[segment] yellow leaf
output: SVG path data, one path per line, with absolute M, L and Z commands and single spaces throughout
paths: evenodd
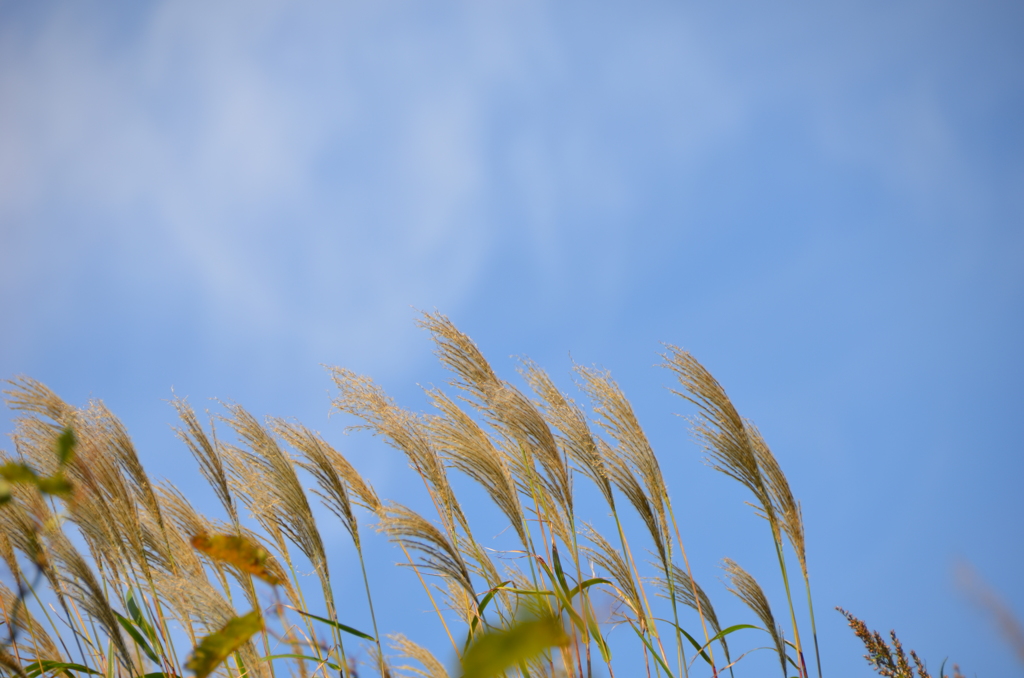
M 281 579 L 269 571 L 266 564 L 270 555 L 261 546 L 246 538 L 234 535 L 195 535 L 191 541 L 193 546 L 213 559 L 231 564 L 273 585 L 281 584 Z
M 231 620 L 219 631 L 202 639 L 196 647 L 186 664 L 186 668 L 195 672 L 196 678 L 205 678 L 217 668 L 229 655 L 235 651 L 263 628 L 262 620 L 258 611 L 254 610 L 244 616 L 235 618 Z

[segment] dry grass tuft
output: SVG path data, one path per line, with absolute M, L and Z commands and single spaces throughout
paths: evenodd
M 587 418 L 582 409 L 556 387 L 548 375 L 531 361 L 524 359 L 522 372 L 524 377 L 534 391 L 544 402 L 544 415 L 554 428 L 561 433 L 560 439 L 562 449 L 578 466 L 581 471 L 596 484 L 609 506 L 614 508 L 615 503 L 611 485 L 605 465 L 604 459 L 587 422 Z

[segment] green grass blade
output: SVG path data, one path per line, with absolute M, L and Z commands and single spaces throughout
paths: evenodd
M 650 642 L 636 626 L 630 623 L 630 626 L 645 645 L 669 678 L 673 678 L 673 674 L 663 659 Z
M 611 660 L 611 651 L 601 634 L 599 626 L 596 619 L 588 608 L 587 613 L 587 623 L 590 630 L 590 636 L 598 646 L 600 652 L 603 660 L 608 664 Z
M 97 675 L 102 675 L 101 673 L 88 667 L 75 663 L 70 663 L 47 660 L 32 663 L 32 667 L 25 673 L 31 678 L 35 678 L 41 674 L 56 670 L 64 672 L 75 671 L 82 673 Z M 72 674 L 68 673 L 69 677 Z
M 673 624 L 689 641 L 698 652 L 701 657 L 707 662 L 709 666 L 713 666 L 713 662 L 701 646 L 699 642 L 695 639 L 683 628 L 677 625 Z
M 297 654 L 276 654 L 260 658 L 260 661 L 268 661 L 276 659 L 300 659 L 310 661 L 327 667 L 333 670 L 340 671 L 340 666 L 334 663 L 325 661 L 323 659 L 312 656 Z
M 582 591 L 594 585 L 601 584 L 605 584 L 612 585 L 612 582 L 603 578 L 593 578 L 584 581 L 574 587 L 567 593 L 570 600 L 572 599 Z
M 740 625 L 735 625 L 722 630 L 709 639 L 707 643 L 701 649 L 707 648 L 712 643 L 736 631 L 749 628 L 749 629 L 764 630 L 759 627 L 747 624 L 738 624 Z
M 472 620 L 466 642 L 464 646 L 463 650 L 467 649 L 476 629 L 482 621 L 484 612 L 486 608 L 499 590 L 508 590 L 503 588 L 512 581 L 507 580 L 490 589 L 483 597 L 478 605 L 478 612 L 476 617 Z
M 134 622 L 120 614 L 115 612 L 115 615 L 119 623 L 135 642 L 145 653 L 150 659 L 156 663 L 160 663 L 160 658 L 154 651 Z
M 558 554 L 557 545 L 552 544 L 552 556 L 555 574 L 557 578 L 557 582 L 559 583 L 566 594 L 570 591 L 564 572 L 561 565 L 560 559 Z
M 126 598 L 127 608 L 132 619 L 147 637 L 153 646 L 159 646 L 159 643 L 156 632 L 145 617 L 136 602 L 132 591 L 130 589 Z
M 372 635 L 365 633 L 347 625 L 294 608 L 290 608 L 302 615 L 330 625 L 340 630 L 355 636 L 375 642 L 377 641 Z

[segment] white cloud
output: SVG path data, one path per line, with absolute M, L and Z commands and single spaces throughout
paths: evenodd
M 80 229 L 99 229 L 129 249 L 113 262 L 126 282 L 146 284 L 154 257 L 173 261 L 190 279 L 171 287 L 149 279 L 158 294 L 177 294 L 192 284 L 206 314 L 267 333 L 357 310 L 372 324 L 417 300 L 455 306 L 486 255 L 487 239 L 480 234 L 479 194 L 486 179 L 480 135 L 482 108 L 473 69 L 448 71 L 426 50 L 405 55 L 361 83 L 360 60 L 376 60 L 372 36 L 360 36 L 357 13 L 308 10 L 305 15 L 284 17 L 285 5 L 163 3 L 127 32 L 114 15 L 67 6 L 43 18 L 35 32 L 19 35 L 11 24 L 1 38 L 5 57 L 0 70 L 0 134 L 0 219 L 5 233 L 2 263 L 12 300 L 55 273 L 38 267 L 53 242 L 45 233 L 55 230 L 79 252 L 66 263 L 83 268 L 113 255 L 80 248 L 88 238 L 73 235 Z M 392 101 L 378 101 L 381 86 L 393 88 Z M 175 251 L 145 252 L 172 242 Z M 80 272 L 64 269 L 65 285 Z M 352 337 L 352 324 L 345 322 L 343 336 Z M 337 28 L 339 44 L 327 39 Z

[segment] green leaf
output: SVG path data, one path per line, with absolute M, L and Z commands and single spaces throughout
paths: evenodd
M 44 673 L 57 670 L 66 672 L 71 671 L 96 675 L 103 675 L 97 671 L 77 663 L 68 663 L 49 660 L 43 660 L 45 661 L 33 662 L 30 668 L 25 672 L 30 678 L 34 678 Z
M 554 568 L 558 583 L 560 583 L 564 592 L 568 593 L 570 589 L 567 583 L 566 577 L 565 577 L 558 554 L 557 545 L 552 544 L 552 556 Z
M 75 447 L 77 442 L 72 428 L 68 425 L 64 430 L 58 439 L 56 450 L 60 465 L 63 466 L 69 463 L 73 459 Z
M 139 627 L 154 646 L 158 646 L 159 642 L 156 632 L 142 613 L 135 600 L 133 592 L 129 589 L 126 599 L 127 608 L 132 619 L 138 627 Z
M 25 483 L 34 484 L 38 483 L 38 477 L 35 471 L 31 467 L 26 464 L 17 462 L 9 462 L 0 466 L 0 476 L 11 483 Z
M 320 658 L 312 656 L 297 654 L 278 654 L 259 658 L 262 661 L 268 661 L 276 659 L 283 659 L 287 658 L 296 659 L 301 659 L 314 662 L 327 667 L 333 670 L 340 671 L 340 666 L 334 663 L 328 662 Z
M 308 617 L 317 620 L 335 627 L 342 631 L 361 638 L 376 642 L 376 639 L 372 636 L 347 625 L 322 617 L 317 616 L 307 612 L 289 607 L 300 614 Z
M 587 613 L 587 623 L 590 630 L 590 636 L 597 644 L 603 660 L 607 663 L 611 661 L 611 651 L 601 633 L 597 621 L 592 612 L 588 608 Z
M 475 630 L 482 620 L 484 612 L 486 608 L 498 591 L 503 589 L 512 580 L 507 580 L 488 590 L 478 605 L 477 615 L 473 619 L 471 623 L 464 650 L 467 648 Z
M 203 638 L 195 648 L 192 655 L 186 663 L 186 668 L 195 672 L 196 678 L 205 678 L 209 675 L 229 656 L 263 628 L 263 624 L 260 614 L 256 609 L 243 616 L 233 618 L 220 630 Z
M 246 572 L 263 580 L 272 585 L 281 584 L 281 579 L 268 570 L 266 564 L 270 554 L 258 544 L 244 537 L 233 535 L 220 534 L 212 535 L 200 534 L 192 537 L 191 542 L 192 546 L 213 559 L 231 564 Z
M 584 581 L 569 591 L 569 600 L 573 599 L 580 592 L 594 585 L 601 584 L 605 584 L 612 585 L 612 582 L 603 578 L 593 578 Z
M 512 581 L 511 580 L 507 580 L 490 589 L 483 597 L 478 606 L 478 615 L 482 616 L 486 608 L 497 592 Z
M 150 672 L 152 673 L 147 673 L 139 678 L 181 678 L 172 672 Z
M 151 647 L 133 621 L 115 612 L 118 622 L 152 661 L 156 663 L 160 663 L 160 658 Z
M 490 678 L 500 675 L 510 668 L 534 658 L 552 647 L 567 645 L 571 640 L 565 633 L 559 620 L 553 617 L 542 617 L 516 621 L 508 628 L 489 631 L 477 637 L 462 657 L 463 678 Z
M 677 625 L 673 624 L 689 641 L 697 651 L 703 659 L 707 662 L 709 666 L 713 666 L 713 662 L 697 640 L 683 628 Z
M 550 590 L 539 590 L 519 589 L 502 586 L 501 589 L 520 595 L 541 595 L 556 596 L 555 592 Z
M 750 629 L 762 630 L 761 628 L 753 625 L 745 624 L 739 624 L 727 628 L 720 631 L 709 639 L 702 649 L 707 648 L 712 643 L 736 631 L 749 628 Z
M 568 613 L 575 627 L 584 635 L 588 634 L 588 629 L 586 624 L 573 607 L 571 601 L 567 595 L 568 587 L 563 590 L 556 584 L 550 593 L 556 596 L 559 600 L 561 609 Z M 549 578 L 552 582 L 556 582 L 556 577 L 549 566 L 538 556 L 537 560 Z
M 46 494 L 65 496 L 69 495 L 73 490 L 73 485 L 62 472 L 59 471 L 51 476 L 39 479 L 36 484 L 40 491 Z

